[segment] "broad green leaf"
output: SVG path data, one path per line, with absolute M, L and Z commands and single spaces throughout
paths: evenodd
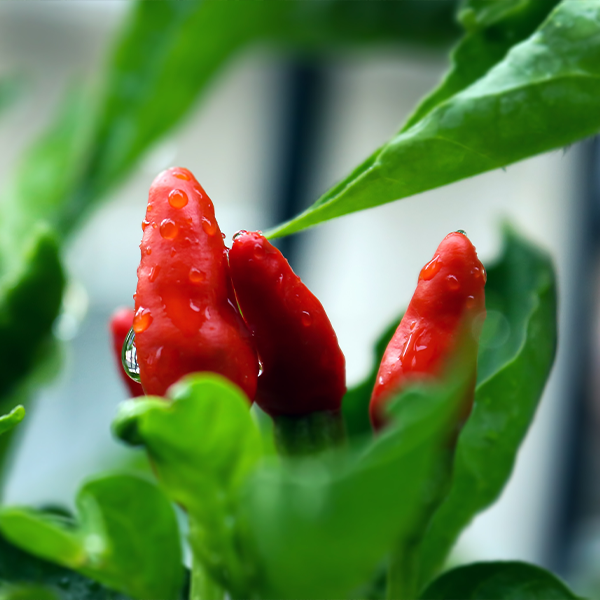
M 211 373 L 188 376 L 169 389 L 170 402 L 151 397 L 123 402 L 113 428 L 116 434 L 130 444 L 142 444 L 146 447 L 160 482 L 168 496 L 187 510 L 190 521 L 190 541 L 195 555 L 218 582 L 235 591 L 238 596 L 247 591 L 247 582 L 252 565 L 239 554 L 236 541 L 237 509 L 240 489 L 262 454 L 260 431 L 250 415 L 248 400 L 241 390 L 222 377 Z
M 497 499 L 509 478 L 520 446 L 533 419 L 554 359 L 556 344 L 556 294 L 553 267 L 547 255 L 507 229 L 503 256 L 497 265 L 489 269 L 485 295 L 489 321 L 497 334 L 489 336 L 490 328 L 482 333 L 483 346 L 479 356 L 479 374 L 474 408 L 459 438 L 455 458 L 450 492 L 433 517 L 420 551 L 420 578 L 422 586 L 441 568 L 448 553 L 461 532 L 477 514 L 489 506 Z
M 39 557 L 69 568 L 140 600 L 154 597 L 169 600 L 177 600 L 183 583 L 183 572 L 178 527 L 173 508 L 157 487 L 143 479 L 128 475 L 111 475 L 90 480 L 80 490 L 77 499 L 78 523 L 56 516 L 18 508 L 0 508 L 0 530 L 11 542 Z
M 371 431 L 371 425 L 369 417 L 369 406 L 370 400 L 376 380 L 377 373 L 386 348 L 400 322 L 401 317 L 394 320 L 386 329 L 378 339 L 375 345 L 373 361 L 371 369 L 367 376 L 363 381 L 347 391 L 343 399 L 342 408 L 344 418 L 348 434 L 352 436 L 360 434 L 365 434 Z
M 410 542 L 410 538 L 423 520 L 423 507 L 428 506 L 438 490 L 432 489 L 440 462 L 447 453 L 447 436 L 463 398 L 468 369 L 456 367 L 453 372 L 455 378 L 435 387 L 416 387 L 403 393 L 391 407 L 394 420 L 384 432 L 364 447 L 342 450 L 317 458 L 262 464 L 250 481 L 242 505 L 246 535 L 251 551 L 256 553 L 261 568 L 257 585 L 263 598 L 342 598 L 370 578 L 393 546 Z
M 423 600 L 574 600 L 578 598 L 568 587 L 553 574 L 539 567 L 521 562 L 490 562 L 488 563 L 476 563 L 456 568 L 442 575 L 429 586 L 420 597 Z
M 503 60 L 476 82 L 440 104 L 414 126 L 396 136 L 302 214 L 267 233 L 271 237 L 287 235 L 336 217 L 396 200 L 515 162 L 534 155 L 566 145 L 600 130 L 599 98 L 600 94 L 600 0 L 565 1 L 555 9 L 541 27 L 528 39 L 512 48 Z
M 487 0 L 468 0 L 463 5 L 458 17 L 468 31 L 451 54 L 451 68 L 439 86 L 423 100 L 404 125 L 402 131 L 409 129 L 419 121 L 435 107 L 481 78 L 497 63 L 503 58 L 511 47 L 529 37 L 546 17 L 559 0 L 504 0 L 500 2 Z

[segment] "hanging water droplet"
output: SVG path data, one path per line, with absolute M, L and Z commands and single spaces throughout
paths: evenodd
M 232 239 L 235 241 L 235 240 L 244 235 L 248 234 L 248 231 L 246 230 L 239 230 L 234 234 Z
M 459 233 L 465 236 L 467 236 L 467 234 L 465 230 L 460 229 L 455 231 L 457 232 L 455 233 Z
M 139 366 L 137 360 L 137 352 L 135 344 L 135 333 L 132 327 L 129 332 L 124 342 L 121 355 L 122 365 L 126 374 L 132 379 L 137 382 L 140 382 Z
M 419 280 L 423 280 L 428 281 L 432 279 L 440 270 L 442 266 L 441 256 L 437 255 L 423 267 L 419 275 Z

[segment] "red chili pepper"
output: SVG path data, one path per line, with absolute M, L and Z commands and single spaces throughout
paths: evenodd
M 213 203 L 188 169 L 172 168 L 158 175 L 150 189 L 146 217 L 142 225 L 143 232 L 133 328 L 135 332 L 137 357 L 142 385 L 148 394 L 164 395 L 168 387 L 187 373 L 203 371 L 220 373 L 239 386 L 252 401 L 255 395 L 258 371 L 258 362 L 250 335 L 239 313 L 233 292 L 223 237 L 215 218 Z
M 252 333 L 262 365 L 262 372 L 259 377 L 256 401 L 263 410 L 272 415 L 304 415 L 318 411 L 338 411 L 345 391 L 345 360 L 332 326 L 321 304 L 293 271 L 281 252 L 269 243 L 260 232 L 244 232 L 236 234 L 229 256 L 232 277 L 241 311 Z
M 134 317 L 134 309 L 124 307 L 116 310 L 111 317 L 110 322 L 110 327 L 112 338 L 114 355 L 118 364 L 118 369 L 124 382 L 127 386 L 132 397 L 136 397 L 144 395 L 144 391 L 141 384 L 130 378 L 125 372 L 122 365 L 122 348 L 125 340 L 132 326 Z
M 472 324 L 475 318 L 481 323 L 485 317 L 485 293 L 486 272 L 478 258 L 474 246 L 462 232 L 453 232 L 444 238 L 431 261 L 421 270 L 417 287 L 406 312 L 385 352 L 379 369 L 370 404 L 370 416 L 374 429 L 380 429 L 386 422 L 384 410 L 387 401 L 401 391 L 409 381 L 438 376 L 449 356 L 455 348 L 465 325 Z M 465 403 L 465 418 L 470 411 L 474 395 L 479 327 L 472 327 L 465 351 L 473 358 L 473 383 Z

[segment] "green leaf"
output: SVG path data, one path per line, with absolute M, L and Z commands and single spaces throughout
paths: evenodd
M 424 600 L 576 600 L 577 596 L 561 581 L 551 573 L 539 567 L 521 562 L 490 562 L 488 563 L 476 563 L 456 568 L 444 574 L 431 584 L 419 598 Z
M 128 475 L 114 475 L 96 478 L 87 482 L 80 490 L 77 499 L 78 525 L 58 516 L 16 508 L 0 509 L 0 529 L 10 541 L 37 556 L 77 571 L 110 587 L 142 600 L 152 597 L 176 600 L 184 580 L 178 527 L 172 506 L 156 487 L 146 480 Z
M 249 482 L 242 506 L 250 553 L 256 553 L 261 568 L 257 584 L 262 598 L 342 598 L 371 577 L 394 544 L 408 543 L 423 518 L 423 510 L 437 493 L 432 487 L 441 461 L 447 454 L 447 437 L 464 396 L 468 369 L 455 367 L 452 378 L 437 386 L 419 386 L 406 391 L 390 407 L 394 421 L 383 433 L 362 449 L 356 447 L 316 458 L 263 464 Z
M 75 572 L 42 560 L 24 552 L 6 541 L 3 537 L 0 537 L 0 582 L 5 586 L 12 584 L 18 589 L 24 587 L 43 586 L 49 589 L 61 600 L 129 600 L 125 596 L 104 587 L 100 584 L 85 577 Z M 43 596 L 38 596 L 36 600 L 42 600 Z
M 375 343 L 374 354 L 371 370 L 363 381 L 347 391 L 342 402 L 342 409 L 347 431 L 350 436 L 365 434 L 371 431 L 371 425 L 369 417 L 369 408 L 370 400 L 376 380 L 377 373 L 386 348 L 401 320 L 402 315 L 390 324 Z
M 504 58 L 510 48 L 529 37 L 547 16 L 559 0 L 505 0 L 501 2 L 485 0 L 467 0 L 458 16 L 468 31 L 451 54 L 451 68 L 439 86 L 423 100 L 404 125 L 401 131 L 406 131 L 422 119 L 435 107 L 483 77 L 494 65 Z
M 11 394 L 24 376 L 30 372 L 51 341 L 51 327 L 60 307 L 62 290 L 64 285 L 64 274 L 60 263 L 56 238 L 48 227 L 40 225 L 34 227 L 9 249 L 0 252 L 0 337 L 2 341 L 0 348 L 0 402 Z
M 58 600 L 58 596 L 53 591 L 46 587 L 35 585 L 4 585 L 0 587 L 0 600 Z
M 159 480 L 168 496 L 187 510 L 190 521 L 190 540 L 193 551 L 215 580 L 241 595 L 246 592 L 252 566 L 238 553 L 235 541 L 239 491 L 262 454 L 261 435 L 250 414 L 248 400 L 241 390 L 222 377 L 210 372 L 186 377 L 169 390 L 170 404 L 160 399 L 148 397 L 142 400 L 131 400 L 122 404 L 114 426 L 115 433 L 130 444 L 145 444 Z
M 0 435 L 1 435 L 10 431 L 18 424 L 22 421 L 25 416 L 25 410 L 22 405 L 18 405 L 9 413 L 0 417 Z
M 504 254 L 497 265 L 489 269 L 486 290 L 486 304 L 493 327 L 502 322 L 504 335 L 487 337 L 485 328 L 481 338 L 490 344 L 480 350 L 478 383 L 473 411 L 459 438 L 455 458 L 450 492 L 433 517 L 420 551 L 420 580 L 423 585 L 441 568 L 448 553 L 461 532 L 477 514 L 492 504 L 498 497 L 511 474 L 518 450 L 533 419 L 554 359 L 556 344 L 556 293 L 553 267 L 548 256 L 521 238 L 514 231 L 506 230 Z
M 598 99 L 600 92 L 600 0 L 565 1 L 553 11 L 540 29 L 524 42 L 512 48 L 503 60 L 473 84 L 440 104 L 413 127 L 397 135 L 298 217 L 267 232 L 270 237 L 287 235 L 336 217 L 396 200 L 515 162 L 536 154 L 564 146 L 600 130 Z

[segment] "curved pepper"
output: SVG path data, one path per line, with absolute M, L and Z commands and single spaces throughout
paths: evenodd
M 229 255 L 232 278 L 243 316 L 252 334 L 262 365 L 262 372 L 258 379 L 257 404 L 270 415 L 304 415 L 318 411 L 339 411 L 345 390 L 345 360 L 332 326 L 321 304 L 293 271 L 281 252 L 271 245 L 261 233 L 244 231 L 236 234 Z
M 199 371 L 209 371 L 221 374 L 239 386 L 251 401 L 255 395 L 258 371 L 258 362 L 250 335 L 238 311 L 232 288 L 223 236 L 216 221 L 213 203 L 188 169 L 172 168 L 158 175 L 150 189 L 146 217 L 142 225 L 143 235 L 135 303 L 134 331 L 141 382 L 147 394 L 164 395 L 168 387 L 186 374 Z
M 110 327 L 113 346 L 113 352 L 118 364 L 118 370 L 132 397 L 136 397 L 144 395 L 144 391 L 140 383 L 132 379 L 125 373 L 122 363 L 122 350 L 124 342 L 132 326 L 135 312 L 132 308 L 123 307 L 116 310 L 112 315 L 110 321 Z
M 465 419 L 473 403 L 476 372 L 478 338 L 485 314 L 485 293 L 486 272 L 476 253 L 475 248 L 463 232 L 453 232 L 444 238 L 431 261 L 421 270 L 417 287 L 406 312 L 386 349 L 379 369 L 370 404 L 370 419 L 375 430 L 380 429 L 386 422 L 384 410 L 387 401 L 399 393 L 409 381 L 438 376 L 464 331 L 469 331 L 464 350 L 468 355 L 473 367 L 472 385 L 464 404 Z

